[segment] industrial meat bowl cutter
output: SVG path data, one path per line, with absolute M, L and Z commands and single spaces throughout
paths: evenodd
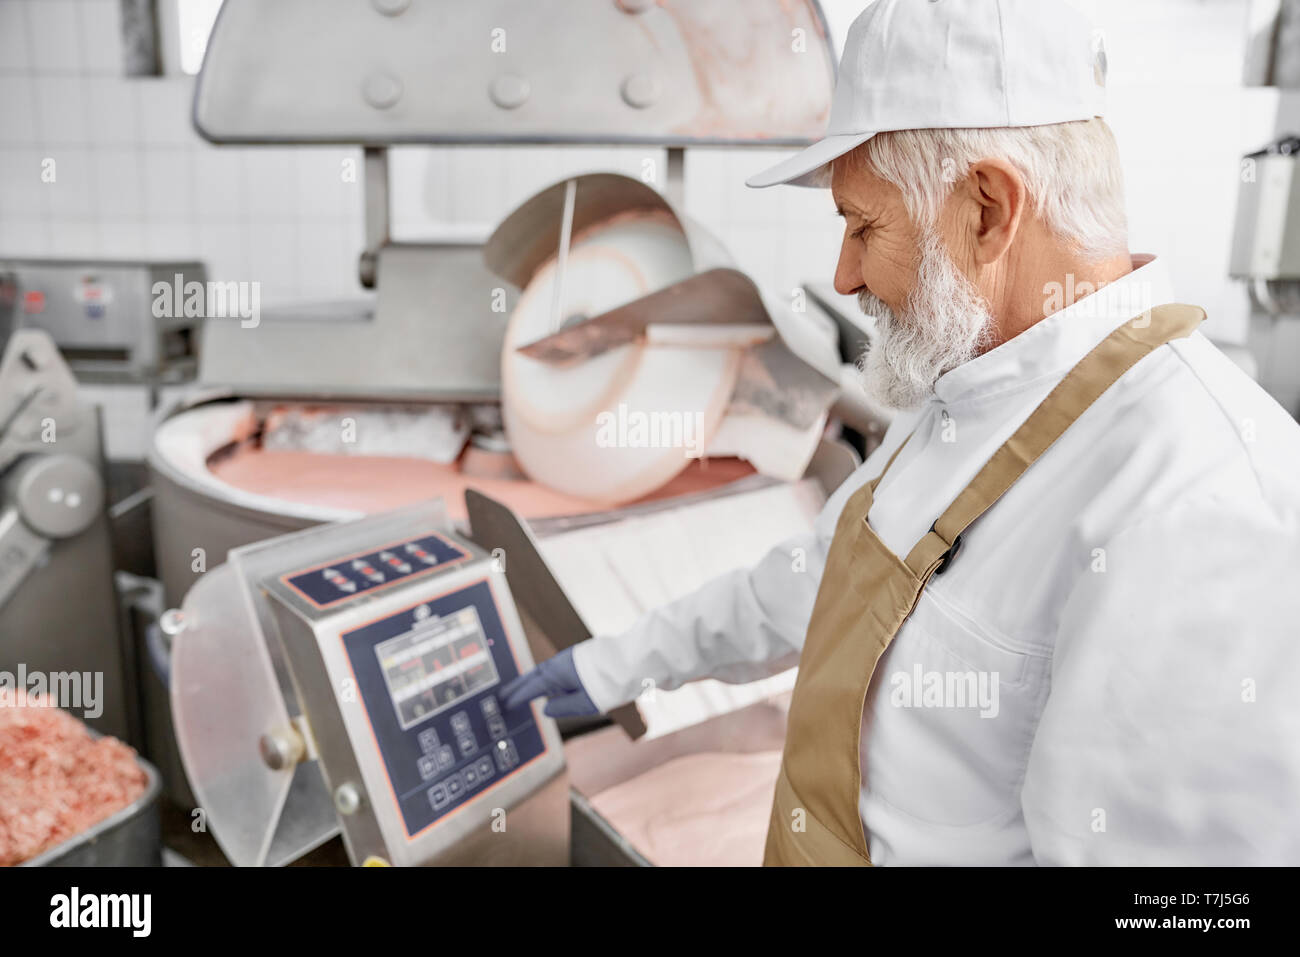
M 737 335 L 758 337 L 744 362 L 718 381 L 736 384 L 709 451 L 747 454 L 760 472 L 797 461 L 836 477 L 778 483 L 723 490 L 687 507 L 718 510 L 709 528 L 734 527 L 734 510 L 770 501 L 773 517 L 738 530 L 745 556 L 693 546 L 673 564 L 673 594 L 745 561 L 799 528 L 852 463 L 819 437 L 843 369 L 832 344 L 825 367 L 792 340 L 782 320 L 683 213 L 686 146 L 803 145 L 822 133 L 830 103 L 834 57 L 816 0 L 538 0 L 534 3 L 379 0 L 342 4 L 322 21 L 319 0 L 225 0 L 195 89 L 194 126 L 213 144 L 359 144 L 364 150 L 366 241 L 358 271 L 374 302 L 265 312 L 257 327 L 210 317 L 202 328 L 199 381 L 209 389 L 161 421 L 150 450 L 156 553 L 169 600 L 184 602 L 161 623 L 173 640 L 167 709 L 195 805 L 235 864 L 287 864 L 339 833 L 353 863 L 568 863 L 568 779 L 554 726 L 535 706 L 502 715 L 496 689 L 550 650 L 519 631 L 551 616 L 535 593 L 503 578 L 485 549 L 457 531 L 441 504 L 422 503 L 380 515 L 252 494 L 219 482 L 209 467 L 225 449 L 248 446 L 262 425 L 258 406 L 306 401 L 479 406 L 502 403 L 504 370 L 521 382 L 560 379 L 565 361 L 617 364 L 630 351 L 689 349 L 703 362 Z M 390 235 L 387 150 L 390 145 L 445 144 L 634 144 L 666 151 L 663 190 L 611 173 L 569 177 L 523 204 L 488 242 L 395 242 Z M 596 231 L 628 211 L 670 222 L 677 271 L 629 302 L 585 303 L 582 251 L 611 234 Z M 612 631 L 632 610 L 597 606 L 614 592 L 574 580 L 573 568 L 557 561 L 556 571 L 594 629 Z M 526 285 L 553 307 L 539 329 L 504 349 Z M 705 525 L 661 514 L 666 541 Z M 711 688 L 660 693 L 665 702 L 726 697 Z M 682 341 L 701 314 L 714 320 L 708 343 Z M 500 30 L 510 39 L 500 55 L 483 56 L 482 46 Z M 563 628 L 542 629 L 555 648 L 581 638 Z M 199 577 L 196 549 L 227 561 Z M 612 514 L 555 517 L 560 524 L 612 522 Z M 534 403 L 559 393 L 523 388 L 512 393 Z M 770 423 L 762 443 L 747 441 L 759 420 Z M 790 393 L 766 385 L 807 384 Z M 493 308 L 503 290 L 509 309 Z

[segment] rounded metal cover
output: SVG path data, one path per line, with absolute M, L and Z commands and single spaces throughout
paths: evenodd
M 90 525 L 101 511 L 103 503 L 103 486 L 100 477 L 90 465 L 83 460 L 69 455 L 44 455 L 31 458 L 21 464 L 12 491 L 24 520 L 37 534 L 56 539 L 67 538 L 78 534 Z
M 173 639 L 171 705 L 178 747 L 199 808 L 226 856 L 236 865 L 263 865 L 293 779 L 293 766 L 274 771 L 265 764 L 258 747 L 262 736 L 292 726 L 260 628 L 236 570 L 227 563 L 201 577 L 183 601 L 185 628 Z

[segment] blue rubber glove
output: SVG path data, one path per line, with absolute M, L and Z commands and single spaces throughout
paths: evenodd
M 507 711 L 522 706 L 536 697 L 547 696 L 549 700 L 543 712 L 551 718 L 592 716 L 600 713 L 580 681 L 573 660 L 573 649 L 569 648 L 542 662 L 531 671 L 518 677 L 506 685 L 501 692 L 502 703 Z

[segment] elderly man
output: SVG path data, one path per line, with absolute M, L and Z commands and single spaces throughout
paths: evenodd
M 878 0 L 855 21 L 848 38 L 826 139 L 749 183 L 828 185 L 846 228 L 834 282 L 877 323 L 863 367 L 865 388 L 899 411 L 881 446 L 830 499 L 813 533 L 649 616 L 628 634 L 596 636 L 508 688 L 510 703 L 547 693 L 549 714 L 594 713 L 633 699 L 648 678 L 663 689 L 706 676 L 742 682 L 800 663 L 766 848 L 768 864 L 1300 864 L 1300 426 L 1197 331 L 1204 312 L 1175 302 L 1160 261 L 1128 254 L 1120 159 L 1099 107 L 1107 64 L 1099 36 L 1060 0 Z

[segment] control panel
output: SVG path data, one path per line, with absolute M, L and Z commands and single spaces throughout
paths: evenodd
M 510 776 L 546 751 L 546 747 L 531 704 L 505 711 L 495 692 L 520 673 L 490 581 L 485 577 L 450 592 L 433 597 L 343 632 L 341 637 L 408 839 Z
M 281 580 L 316 609 L 330 608 L 366 592 L 388 587 L 418 576 L 447 568 L 468 558 L 468 551 L 437 533 L 410 540 L 393 542 L 379 548 L 344 556 L 312 568 L 281 575 Z
M 559 730 L 537 701 L 506 710 L 501 703 L 501 687 L 534 665 L 527 635 L 501 563 L 450 524 L 441 500 L 434 499 L 348 522 L 321 525 L 231 550 L 227 564 L 205 576 L 185 600 L 203 630 L 187 631 L 186 675 L 203 696 L 174 695 L 174 708 L 203 717 L 188 724 L 184 757 L 221 823 L 219 838 L 237 863 L 285 861 L 338 833 L 354 865 L 377 859 L 397 866 L 568 862 L 568 777 Z

